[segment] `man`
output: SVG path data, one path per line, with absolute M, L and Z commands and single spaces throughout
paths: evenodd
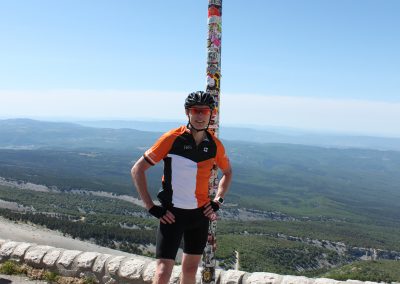
M 157 142 L 136 162 L 131 171 L 133 181 L 149 213 L 160 220 L 157 235 L 156 253 L 157 265 L 153 283 L 161 284 L 169 281 L 182 236 L 184 240 L 181 281 L 183 284 L 195 283 L 195 277 L 200 260 L 207 241 L 209 220 L 216 220 L 216 212 L 223 202 L 232 178 L 232 171 L 222 143 L 207 130 L 215 105 L 215 101 L 209 93 L 199 91 L 189 94 L 185 101 L 185 110 L 188 121 L 187 125 L 169 131 L 161 136 Z M 154 205 L 147 188 L 145 171 L 162 160 L 164 161 L 164 174 L 162 180 L 162 189 L 157 196 L 162 206 Z M 208 186 L 212 168 L 216 164 L 223 173 L 214 201 L 208 198 Z

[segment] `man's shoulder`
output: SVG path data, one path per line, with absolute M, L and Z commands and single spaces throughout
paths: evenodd
M 182 126 L 175 128 L 168 131 L 163 134 L 162 137 L 176 137 L 181 135 L 185 133 L 187 130 L 186 126 Z
M 209 130 L 207 130 L 208 136 L 210 138 L 218 145 L 216 146 L 220 146 L 221 145 L 222 147 L 223 144 L 220 139 Z

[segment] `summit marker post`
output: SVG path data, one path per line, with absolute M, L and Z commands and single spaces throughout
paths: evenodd
M 221 49 L 222 27 L 222 0 L 208 0 L 208 28 L 207 51 L 207 84 L 206 91 L 212 95 L 216 102 L 216 107 L 211 119 L 209 128 L 218 138 L 219 130 L 220 93 L 221 65 Z M 203 253 L 202 266 L 202 283 L 207 284 L 216 284 L 215 274 L 216 262 L 215 256 L 216 248 L 216 231 L 217 221 L 210 221 L 207 244 Z M 214 165 L 209 182 L 209 195 L 212 200 L 214 198 L 218 187 L 218 174 L 216 165 Z

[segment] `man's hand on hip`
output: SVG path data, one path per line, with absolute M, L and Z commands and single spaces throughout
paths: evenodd
M 175 222 L 175 216 L 168 210 L 160 206 L 156 205 L 155 205 L 149 209 L 148 212 L 155 217 L 159 219 L 161 223 L 166 224 L 171 224 Z
M 210 202 L 206 204 L 203 208 L 204 208 L 204 212 L 203 210 L 204 215 L 212 221 L 213 221 L 217 220 L 217 216 L 215 212 L 219 210 L 219 203 L 218 203 L 214 201 L 210 201 Z

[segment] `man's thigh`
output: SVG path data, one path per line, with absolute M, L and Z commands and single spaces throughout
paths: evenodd
M 176 223 L 170 224 L 164 224 L 160 223 L 157 233 L 156 248 L 156 259 L 168 259 L 175 260 L 177 252 L 181 242 L 183 233 L 183 229 L 181 225 Z
M 206 245 L 208 236 L 209 220 L 204 216 L 195 223 L 197 223 L 195 227 L 190 229 L 186 229 L 183 234 L 184 242 L 184 246 L 183 250 L 185 254 L 192 255 L 202 255 L 203 252 Z

